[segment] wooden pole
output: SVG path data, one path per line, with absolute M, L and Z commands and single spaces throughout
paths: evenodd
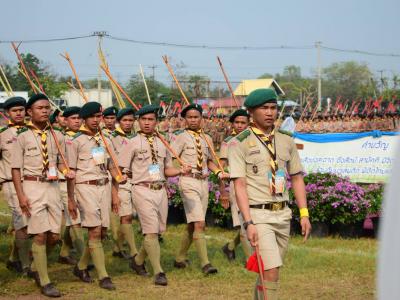
M 18 50 L 18 48 L 13 41 L 12 43 L 11 43 L 14 50 L 20 63 L 23 70 L 23 73 L 27 76 L 25 76 L 28 82 L 31 87 L 32 90 L 35 94 L 38 91 L 35 86 L 31 80 L 29 76 L 29 74 L 26 67 Z
M 225 173 L 219 158 L 215 152 L 213 147 L 208 140 L 205 134 L 204 133 L 203 128 L 201 131 L 202 136 L 205 140 L 208 146 L 209 147 L 212 154 L 212 155 L 216 161 L 220 170 L 223 172 L 221 173 Z
M 121 92 L 130 103 L 136 110 L 139 110 L 139 108 L 132 100 L 129 96 L 124 90 L 115 80 L 111 75 L 107 68 L 106 67 L 102 65 L 101 68 L 105 73 L 111 82 L 115 84 L 115 85 Z
M 170 145 L 158 131 L 156 131 L 156 133 L 158 137 L 165 146 L 170 152 L 177 160 L 180 164 L 182 167 L 184 164 L 184 163 L 180 157 L 178 155 L 173 149 Z
M 267 296 L 266 289 L 264 282 L 264 275 L 263 273 L 264 271 L 262 267 L 260 254 L 259 252 L 259 248 L 257 244 L 255 248 L 257 261 L 258 266 L 259 274 L 260 279 L 263 292 L 263 299 L 266 300 L 267 300 Z
M 4 82 L 1 76 L 0 74 L 0 81 L 3 86 L 3 87 L 6 92 L 8 96 L 14 96 L 14 93 L 6 75 L 1 65 L 0 63 L 0 69 L 1 73 L 4 78 Z
M 76 72 L 76 70 L 70 57 L 68 53 L 66 51 L 65 54 L 60 54 L 62 57 L 66 59 L 69 64 L 72 71 L 77 82 L 82 96 L 85 102 L 87 102 L 89 101 L 86 95 L 85 95 L 83 87 Z
M 143 70 L 141 63 L 139 66 L 140 67 L 140 71 L 141 75 L 145 88 L 146 93 L 148 100 L 148 101 L 150 105 L 152 104 L 151 101 L 147 85 Z
M 190 104 L 190 103 L 182 89 L 181 86 L 174 73 L 173 70 L 169 64 L 167 56 L 166 55 L 162 57 L 167 67 L 170 74 L 174 80 L 176 84 L 178 89 L 180 92 L 182 96 L 184 101 L 185 101 L 186 105 Z
M 219 57 L 220 56 L 217 56 L 217 60 L 220 66 L 221 70 L 223 74 L 229 90 L 235 103 L 237 107 L 241 107 L 240 106 L 236 98 L 231 85 L 229 80 L 224 69 L 222 62 Z

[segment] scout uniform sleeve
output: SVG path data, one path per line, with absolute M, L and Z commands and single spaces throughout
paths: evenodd
M 303 172 L 303 168 L 301 164 L 301 160 L 295 143 L 293 139 L 291 137 L 290 139 L 290 146 L 289 150 L 290 154 L 290 158 L 287 166 L 287 170 L 290 175 L 293 175 Z
M 23 169 L 23 165 L 24 161 L 23 156 L 24 158 L 24 140 L 23 136 L 18 136 L 17 139 L 17 141 L 13 143 L 13 147 L 11 163 L 11 168 L 22 169 Z
M 205 134 L 205 138 L 209 141 L 208 142 L 211 146 L 212 147 L 213 147 L 214 152 L 215 150 L 212 138 L 207 134 Z M 213 150 L 209 149 L 208 150 L 208 158 L 206 159 L 211 160 L 213 160 L 214 159 L 211 151 Z M 208 145 L 207 143 L 207 147 L 208 149 Z
M 233 178 L 245 178 L 246 176 L 246 171 L 245 152 L 241 144 L 236 140 L 235 140 L 230 143 L 230 147 L 228 149 L 228 159 L 230 171 L 230 177 Z
M 79 142 L 76 140 L 68 140 L 66 144 L 66 159 L 70 168 L 75 169 L 76 169 L 77 165 L 78 155 L 78 150 Z
M 165 166 L 166 168 L 173 167 L 172 155 L 171 154 L 167 149 L 166 156 L 164 164 L 165 162 Z

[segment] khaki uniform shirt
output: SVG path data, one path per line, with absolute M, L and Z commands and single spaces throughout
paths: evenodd
M 0 168 L 0 178 L 1 182 L 12 179 L 11 172 L 11 163 L 12 159 L 13 145 L 17 140 L 17 127 L 10 127 L 4 128 L 0 135 L 0 149 L 1 153 Z
M 229 145 L 228 155 L 231 178 L 246 178 L 247 192 L 250 205 L 261 204 L 268 202 L 283 201 L 290 200 L 287 189 L 281 196 L 277 195 L 273 196 L 270 192 L 269 182 L 267 174 L 270 170 L 270 156 L 267 149 L 250 129 L 246 129 L 232 140 Z M 278 131 L 275 134 L 273 144 L 276 148 L 276 156 L 279 169 L 283 169 L 286 174 L 293 175 L 303 171 L 299 155 L 293 139 L 289 136 Z
M 171 139 L 171 145 L 172 147 L 185 164 L 192 167 L 192 173 L 199 173 L 197 170 L 197 163 L 198 159 L 195 138 L 188 130 L 181 130 L 176 132 Z M 203 156 L 203 174 L 208 173 L 208 169 L 207 164 L 208 160 L 212 160 L 211 154 L 208 146 L 202 135 L 200 135 L 200 139 Z M 212 145 L 212 141 L 211 136 L 205 135 L 211 145 Z
M 143 182 L 165 181 L 165 176 L 164 171 L 165 167 L 172 167 L 172 158 L 165 146 L 158 137 L 155 137 L 153 143 L 157 158 L 157 162 L 159 166 L 159 176 L 153 177 L 150 173 L 149 167 L 153 164 L 151 150 L 150 146 L 146 137 L 139 133 L 134 137 L 127 144 L 122 147 L 117 159 L 120 167 L 128 169 L 132 172 L 132 184 L 135 184 Z
M 100 138 L 98 144 L 94 137 L 81 132 L 78 132 L 72 139 L 66 143 L 67 152 L 66 153 L 67 158 L 70 168 L 76 169 L 76 183 L 79 183 L 91 180 L 96 180 L 109 178 L 107 169 L 110 162 L 109 156 L 102 139 Z M 104 150 L 104 164 L 96 164 L 92 151 L 98 147 L 102 147 Z M 111 141 L 106 137 L 105 138 L 107 143 L 112 152 Z
M 41 148 L 41 136 L 33 131 L 32 129 L 25 128 L 18 132 L 17 140 L 14 144 L 11 163 L 11 168 L 16 168 L 21 169 L 23 175 L 36 176 L 42 176 L 43 164 L 43 160 Z M 47 129 L 47 146 L 49 165 L 51 167 L 53 166 L 57 168 L 57 164 L 61 159 L 58 154 L 58 150 L 51 132 Z M 64 138 L 61 136 L 56 138 L 59 140 L 61 149 L 65 149 L 65 143 Z

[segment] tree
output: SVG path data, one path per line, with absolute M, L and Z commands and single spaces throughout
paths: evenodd
M 137 75 L 133 75 L 125 87 L 126 91 L 135 103 L 146 104 L 148 103 L 145 87 L 141 76 Z M 148 87 L 149 93 L 152 103 L 160 103 L 159 97 L 162 95 L 166 96 L 170 96 L 170 90 L 162 83 L 153 79 L 153 78 L 146 77 L 146 82 Z
M 376 84 L 372 79 L 373 75 L 366 63 L 360 63 L 353 61 L 334 63 L 323 69 L 323 74 L 322 89 L 323 97 L 329 97 L 333 99 L 337 98 L 340 96 L 345 99 L 354 100 L 361 98 L 373 97 L 376 89 Z

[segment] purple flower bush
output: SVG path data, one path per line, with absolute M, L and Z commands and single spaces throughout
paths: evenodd
M 333 224 L 337 223 L 346 224 L 352 224 L 364 220 L 368 212 L 370 205 L 369 200 L 365 198 L 365 190 L 357 184 L 350 182 L 349 178 L 345 178 L 329 173 L 311 173 L 304 177 L 306 188 L 309 212 L 311 222 L 327 222 Z M 291 194 L 293 200 L 293 192 Z
M 376 216 L 380 214 L 382 207 L 383 198 L 384 192 L 384 185 L 375 183 L 376 184 L 371 184 L 363 186 L 365 197 L 369 202 L 370 204 L 369 213 Z

